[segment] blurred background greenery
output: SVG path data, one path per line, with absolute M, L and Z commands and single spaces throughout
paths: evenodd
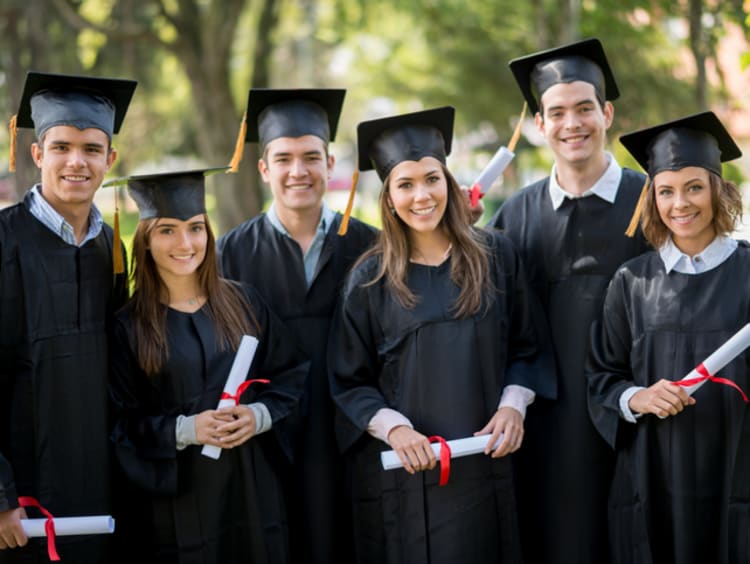
M 114 139 L 120 155 L 111 176 L 226 164 L 230 159 L 250 87 L 346 87 L 348 91 L 337 138 L 331 149 L 338 160 L 327 198 L 336 210 L 344 207 L 354 161 L 356 123 L 365 119 L 451 103 L 457 110 L 456 138 L 449 165 L 461 182 L 468 185 L 500 144 L 507 143 L 523 103 L 506 63 L 514 57 L 593 35 L 602 39 L 621 90 L 609 147 L 625 165 L 635 166 L 615 140 L 623 132 L 709 108 L 717 112 L 747 153 L 750 149 L 750 38 L 749 0 L 331 0 L 0 0 L 0 107 L 8 118 L 16 112 L 27 69 L 133 78 L 140 82 L 121 133 Z M 211 176 L 211 218 L 219 234 L 261 211 L 269 198 L 257 175 L 255 145 L 248 144 L 239 174 Z M 512 166 L 486 200 L 486 218 L 511 191 L 550 172 L 551 156 L 528 119 Z M 20 130 L 18 173 L 7 175 L 8 133 L 0 131 L 0 197 L 12 203 L 39 178 L 27 151 L 34 133 Z M 362 175 L 354 215 L 378 224 L 374 203 L 379 187 L 375 174 Z M 125 236 L 135 227 L 136 215 L 120 188 Z M 745 158 L 727 168 L 728 175 L 741 182 L 750 172 Z M 103 189 L 96 199 L 108 219 L 114 206 L 112 192 Z

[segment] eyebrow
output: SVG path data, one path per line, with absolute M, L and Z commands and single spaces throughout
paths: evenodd
M 579 107 L 583 105 L 595 104 L 596 101 L 592 99 L 585 99 L 577 102 L 572 105 L 574 107 Z M 559 109 L 564 109 L 568 106 L 560 105 L 552 106 L 547 108 L 547 112 Z
M 280 151 L 278 152 L 272 152 L 270 155 L 271 158 L 274 158 L 286 156 L 293 156 L 293 153 L 289 151 Z M 323 151 L 316 149 L 314 150 L 307 151 L 302 154 L 305 156 L 314 156 L 323 155 Z
M 412 177 L 406 176 L 398 176 L 400 177 L 396 177 L 395 181 L 398 182 L 408 180 L 412 180 Z M 438 169 L 434 169 L 434 170 L 429 171 L 423 175 L 423 177 L 427 177 L 438 173 Z
M 682 186 L 686 186 L 697 182 L 701 182 L 702 184 L 703 180 L 699 177 L 694 177 L 682 183 Z M 665 187 L 672 188 L 674 187 L 670 184 L 667 183 L 657 184 L 657 188 L 663 188 Z
M 49 143 L 51 145 L 58 145 L 71 146 L 73 143 L 63 140 L 50 140 Z M 86 147 L 104 148 L 105 146 L 104 144 L 93 142 L 89 142 L 82 144 Z

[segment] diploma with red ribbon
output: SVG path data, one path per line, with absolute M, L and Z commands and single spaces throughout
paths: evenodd
M 228 376 L 217 409 L 237 405 L 239 398 L 244 389 L 255 380 L 248 381 L 248 384 L 243 384 L 248 373 L 258 346 L 258 339 L 252 336 L 243 335 Z M 220 457 L 222 448 L 212 445 L 204 445 L 200 452 L 205 456 L 215 459 Z
M 527 106 L 524 102 L 523 109 L 519 120 L 509 143 L 507 147 L 503 146 L 500 147 L 486 166 L 481 172 L 469 190 L 470 203 L 472 208 L 476 206 L 479 201 L 489 189 L 492 184 L 499 178 L 515 156 L 514 149 L 520 137 L 521 129 Z
M 447 441 L 437 436 L 428 437 L 432 443 L 431 447 L 435 455 L 441 462 L 441 474 L 440 485 L 447 483 L 450 466 L 450 459 L 476 454 L 483 453 L 487 445 L 491 434 L 475 436 Z M 381 463 L 384 470 L 390 470 L 399 468 L 403 468 L 403 464 L 395 450 L 391 450 L 381 452 Z M 492 450 L 496 449 L 502 441 L 504 435 L 502 433 L 494 445 L 493 444 Z
M 749 400 L 743 390 L 734 382 L 728 379 L 717 377 L 717 373 L 738 356 L 750 345 L 750 323 L 748 323 L 681 380 L 672 384 L 684 387 L 687 394 L 691 395 L 704 384 L 709 381 L 731 386 L 739 391 L 747 404 Z

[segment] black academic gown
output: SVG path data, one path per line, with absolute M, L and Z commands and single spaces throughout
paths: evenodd
M 33 496 L 56 517 L 110 514 L 110 451 L 108 442 L 107 375 L 107 327 L 114 309 L 123 303 L 126 296 L 124 275 L 113 278 L 112 231 L 106 224 L 98 236 L 81 247 L 67 244 L 29 213 L 29 195 L 22 202 L 0 212 L 0 511 L 18 507 L 17 496 Z M 108 564 L 108 536 L 57 537 L 58 552 L 65 562 Z M 0 562 L 48 562 L 46 539 L 32 539 L 26 548 L 0 551 Z M 42 517 L 36 510 L 29 509 L 29 517 Z
M 606 287 L 616 269 L 625 261 L 646 251 L 648 247 L 640 232 L 632 239 L 624 235 L 645 179 L 641 174 L 625 168 L 614 205 L 594 196 L 566 201 L 554 211 L 549 195 L 548 178 L 533 184 L 509 198 L 489 224 L 500 229 L 516 244 L 531 283 L 546 313 L 558 368 L 557 400 L 553 402 L 537 401 L 528 410 L 524 443 L 515 459 L 521 533 L 526 564 L 600 564 L 607 559 L 606 524 L 606 501 L 614 463 L 614 454 L 597 434 L 588 417 L 584 368 L 592 322 L 599 316 Z
M 450 279 L 450 258 L 437 267 L 410 264 L 407 285 L 420 299 L 413 310 L 402 307 L 382 281 L 370 286 L 362 285 L 373 278 L 379 259 L 373 256 L 352 272 L 333 334 L 329 358 L 333 399 L 351 423 L 338 428 L 338 438 L 352 460 L 355 541 L 358 563 L 403 564 L 415 562 L 491 564 L 521 562 L 510 455 L 496 460 L 480 454 L 451 460 L 449 484 L 439 487 L 439 469 L 410 475 L 402 470 L 383 471 L 379 456 L 389 446 L 366 432 L 369 421 L 381 407 L 394 409 L 406 416 L 421 434 L 441 436 L 447 440 L 468 437 L 485 426 L 497 409 L 503 387 L 516 383 L 549 394 L 550 386 L 537 389 L 537 334 L 530 310 L 530 297 L 520 262 L 509 241 L 497 232 L 488 235 L 492 253 L 490 276 L 497 290 L 490 310 L 458 320 L 449 312 L 460 290 Z
M 268 441 L 280 440 L 282 445 L 288 444 L 279 433 L 279 423 L 297 408 L 308 366 L 281 323 L 271 313 L 255 291 L 246 286 L 245 292 L 260 325 L 259 345 L 248 378 L 269 378 L 270 384 L 254 383 L 242 397 L 242 403 L 263 402 L 269 410 L 273 421 L 272 430 L 251 439 L 238 448 L 223 450 L 219 460 L 201 455 L 201 446 L 194 445 L 178 451 L 176 447 L 175 428 L 178 415 L 193 415 L 216 407 L 234 358 L 234 351 L 219 351 L 213 323 L 202 309 L 192 314 L 167 309 L 168 359 L 157 374 L 148 376 L 139 368 L 134 351 L 133 323 L 127 307 L 118 313 L 113 342 L 111 395 L 117 412 L 117 422 L 112 436 L 118 461 L 125 474 L 141 493 L 139 502 L 131 503 L 129 519 L 139 521 L 141 538 L 133 539 L 134 560 L 187 564 L 209 564 L 250 562 L 275 564 L 289 562 L 288 534 L 283 499 L 278 478 L 267 460 Z
M 223 276 L 255 285 L 275 313 L 281 317 L 312 362 L 300 418 L 292 425 L 295 438 L 294 467 L 282 470 L 289 473 L 286 490 L 289 501 L 290 528 L 294 561 L 306 564 L 327 564 L 333 561 L 348 561 L 351 556 L 351 522 L 345 494 L 343 465 L 335 443 L 333 407 L 328 386 L 325 359 L 330 322 L 347 273 L 354 262 L 371 244 L 376 233 L 374 229 L 352 218 L 346 236 L 337 236 L 341 215 L 337 213 L 335 221 L 328 231 L 312 283 L 307 286 L 301 249 L 295 241 L 277 231 L 264 214 L 246 222 L 222 237 L 218 242 Z
M 607 293 L 601 324 L 595 329 L 588 373 L 591 414 L 597 429 L 612 447 L 617 448 L 617 463 L 609 505 L 612 546 L 611 562 L 634 564 L 750 563 L 750 409 L 737 391 L 728 386 L 708 381 L 693 394 L 697 402 L 677 415 L 663 419 L 644 414 L 634 425 L 619 417 L 619 396 L 632 385 L 647 387 L 661 379 L 680 380 L 750 320 L 750 245 L 742 244 L 720 267 L 697 275 L 666 272 L 662 261 L 655 251 L 626 263 L 616 274 Z M 746 392 L 750 389 L 750 355 L 746 351 L 717 374 L 735 382 Z

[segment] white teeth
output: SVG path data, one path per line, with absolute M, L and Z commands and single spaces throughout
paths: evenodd
M 287 188 L 288 190 L 297 191 L 305 190 L 309 188 L 309 185 L 305 185 L 301 186 L 288 186 Z
M 566 138 L 565 141 L 567 143 L 576 143 L 584 140 L 585 138 L 585 136 L 577 136 L 579 137 L 574 137 Z
M 64 176 L 64 179 L 70 181 L 81 181 L 86 180 L 86 177 L 84 176 Z
M 674 222 L 682 224 L 687 223 L 693 220 L 697 215 L 697 213 L 688 216 L 684 216 L 678 217 L 673 216 L 672 219 Z
M 427 215 L 431 213 L 435 210 L 436 206 L 427 209 L 417 210 L 412 210 L 412 214 L 413 213 L 417 215 Z

